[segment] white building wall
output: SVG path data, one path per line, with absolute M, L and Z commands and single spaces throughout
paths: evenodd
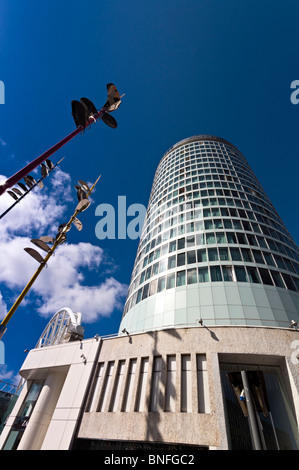
M 69 449 L 74 435 L 74 431 L 77 424 L 90 377 L 93 370 L 94 362 L 101 344 L 100 340 L 92 339 L 79 342 L 79 341 L 36 349 L 30 351 L 22 367 L 20 373 L 27 381 L 0 437 L 0 449 L 4 446 L 15 419 L 19 412 L 32 382 L 43 379 L 44 383 L 26 429 L 18 447 L 21 450 L 59 450 Z
M 281 370 L 289 400 L 289 405 L 298 424 L 299 407 L 298 394 L 299 372 L 299 360 L 294 360 L 294 346 L 298 341 L 299 332 L 293 329 L 254 327 L 213 327 L 199 326 L 195 328 L 174 329 L 102 339 L 94 339 L 31 350 L 19 374 L 28 380 L 0 437 L 0 449 L 4 445 L 29 388 L 34 381 L 44 379 L 45 383 L 19 445 L 18 449 L 66 450 L 71 449 L 75 438 L 86 439 L 176 443 L 205 446 L 216 449 L 228 449 L 227 425 L 220 374 L 220 362 L 279 366 Z M 101 380 L 97 383 L 97 368 L 101 370 Z M 109 366 L 114 363 L 114 371 L 109 374 Z M 106 387 L 108 376 L 110 377 L 110 387 Z

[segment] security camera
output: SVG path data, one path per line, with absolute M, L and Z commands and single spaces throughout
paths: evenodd
M 298 324 L 296 321 L 292 320 L 291 319 L 290 328 L 295 328 Z

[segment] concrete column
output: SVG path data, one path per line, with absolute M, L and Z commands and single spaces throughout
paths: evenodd
M 46 379 L 35 406 L 26 429 L 18 447 L 18 450 L 39 450 L 41 447 L 58 400 L 65 378 L 65 374 L 54 372 L 50 372 Z

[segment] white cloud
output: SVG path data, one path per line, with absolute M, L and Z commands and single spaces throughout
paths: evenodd
M 0 365 L 0 379 L 9 384 L 18 385 L 20 382 L 21 378 L 19 374 L 15 374 L 15 372 L 11 370 L 9 370 L 7 365 L 5 363 L 4 365 Z
M 51 317 L 61 308 L 69 306 L 72 310 L 81 312 L 83 323 L 93 322 L 103 316 L 108 317 L 116 307 L 120 309 L 128 288 L 109 275 L 101 284 L 98 280 L 100 276 L 99 272 L 103 273 L 106 261 L 111 268 L 111 260 L 107 260 L 101 247 L 86 243 L 72 244 L 68 242 L 58 247 L 48 264 L 43 270 L 31 289 L 36 295 L 34 307 L 41 315 Z M 38 263 L 24 251 L 24 247 L 32 247 L 45 256 L 46 254 L 31 244 L 30 239 L 45 235 L 55 235 L 57 231 L 57 225 L 68 220 L 77 201 L 71 196 L 76 193 L 71 187 L 71 177 L 59 169 L 54 171 L 50 178 L 51 182 L 51 191 L 36 188 L 18 204 L 1 220 L 0 229 L 0 254 L 1 260 L 0 283 L 12 290 L 16 298 L 38 268 Z M 5 194 L 0 198 L 0 215 L 14 201 L 9 195 Z M 0 294 L 0 312 L 7 310 L 6 301 Z M 32 295 L 27 296 L 25 302 L 32 302 Z M 65 202 L 72 200 L 72 204 L 68 208 Z M 6 179 L 0 176 L 0 182 Z M 89 281 L 93 273 L 92 282 Z
M 0 320 L 2 320 L 7 313 L 7 304 L 4 302 L 3 297 L 0 291 Z

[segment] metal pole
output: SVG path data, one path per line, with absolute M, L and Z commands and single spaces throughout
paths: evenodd
M 1 219 L 26 196 L 31 191 L 45 178 L 50 175 L 45 175 L 45 176 L 41 178 L 31 187 L 24 193 L 20 196 L 18 200 L 13 203 L 7 210 L 0 215 L 0 219 Z M 54 169 L 63 159 L 60 160 L 60 161 L 56 163 L 49 173 L 50 174 Z
M 245 394 L 246 401 L 248 412 L 248 416 L 251 432 L 254 450 L 263 450 L 260 436 L 255 412 L 255 408 L 248 380 L 246 371 L 241 371 L 241 375 L 243 383 Z
M 78 134 L 84 130 L 84 126 L 80 126 L 63 139 L 41 155 L 27 165 L 12 176 L 6 180 L 7 181 L 0 186 L 0 196 L 8 189 L 10 188 L 18 182 L 42 163 Z M 104 111 L 100 110 L 93 118 L 90 118 L 87 125 L 93 123 L 103 115 Z
M 60 243 L 62 237 L 65 232 L 67 232 L 73 222 L 80 211 L 76 210 L 75 211 L 68 223 L 66 225 L 64 231 L 60 233 L 52 247 L 49 252 L 44 259 L 44 260 L 34 274 L 26 286 L 5 317 L 2 321 L 0 325 L 0 341 L 6 331 L 8 323 L 28 292 L 37 278 Z M 87 191 L 86 198 L 90 195 L 94 188 L 100 178 L 100 175 L 92 186 L 88 192 Z

